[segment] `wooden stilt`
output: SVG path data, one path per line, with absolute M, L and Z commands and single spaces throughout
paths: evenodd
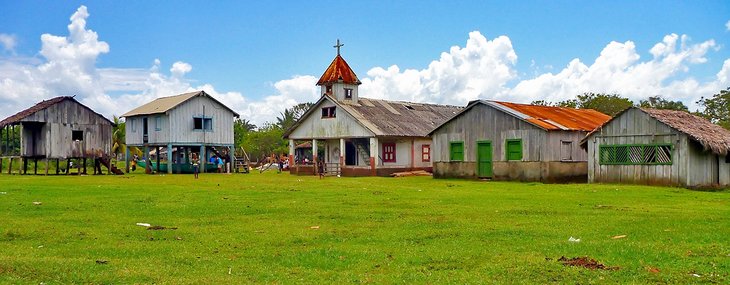
M 49 170 L 49 161 L 47 158 L 44 160 L 45 164 L 45 174 L 47 177 Z
M 27 169 L 28 159 L 26 158 L 21 158 L 23 170 L 22 169 L 22 174 L 27 174 Z
M 4 158 L 2 157 L 0 157 L 0 173 L 2 173 L 3 165 Z
M 86 175 L 87 173 L 87 159 L 85 158 L 83 158 L 83 174 Z
M 156 172 L 159 173 L 160 171 L 160 147 L 155 147 L 156 161 Z
M 36 158 L 34 158 L 34 175 L 37 175 L 38 165 L 38 159 Z
M 70 158 L 67 158 L 66 174 L 67 175 L 71 174 L 70 173 L 71 167 L 70 160 L 71 162 Z
M 60 164 L 59 160 L 61 159 L 56 159 L 56 171 L 55 169 L 56 175 L 58 175 L 60 170 L 59 168 Z

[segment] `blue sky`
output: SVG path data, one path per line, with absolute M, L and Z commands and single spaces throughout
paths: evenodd
M 361 96 L 398 100 L 421 101 L 459 105 L 476 98 L 527 102 L 540 99 L 562 100 L 584 92 L 616 92 L 636 100 L 654 94 L 691 103 L 729 86 L 730 54 L 730 2 L 724 1 L 309 1 L 294 2 L 184 1 L 0 1 L 4 16 L 0 18 L 0 82 L 5 81 L 0 99 L 14 110 L 3 109 L 0 115 L 7 116 L 40 100 L 68 93 L 77 94 L 89 105 L 108 115 L 120 114 L 150 99 L 195 89 L 206 89 L 258 124 L 295 103 L 317 99 L 313 83 L 336 54 L 332 46 L 338 37 L 345 43 L 341 53 L 363 81 Z M 83 4 L 86 10 L 77 18 L 85 21 L 81 31 L 86 35 L 96 32 L 97 40 L 84 36 L 73 40 L 68 26 Z M 43 51 L 42 33 L 67 38 L 67 45 L 46 43 L 48 57 Z M 18 91 L 31 93 L 27 96 L 17 96 Z M 655 48 L 658 43 L 670 48 Z

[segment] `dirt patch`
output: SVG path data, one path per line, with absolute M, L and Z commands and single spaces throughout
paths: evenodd
M 151 226 L 146 229 L 149 230 L 167 230 L 165 229 L 171 230 L 175 230 L 178 228 L 176 227 L 167 227 L 156 225 L 155 226 Z
M 563 256 L 557 260 L 563 264 L 563 265 L 568 266 L 582 267 L 593 270 L 601 269 L 602 270 L 617 270 L 620 268 L 616 267 L 607 266 L 598 262 L 594 259 L 590 258 L 586 256 L 582 257 L 567 258 Z

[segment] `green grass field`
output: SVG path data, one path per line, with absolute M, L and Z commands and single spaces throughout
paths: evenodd
M 333 178 L 302 177 L 272 173 L 258 174 L 202 174 L 198 180 L 188 175 L 62 176 L 0 175 L 0 283 L 44 284 L 91 283 L 224 284 L 253 283 L 457 283 L 730 283 L 730 191 L 700 192 L 677 188 L 611 185 L 515 183 L 439 180 L 428 177 L 388 178 Z M 558 258 L 588 256 L 616 270 L 597 270 L 565 266 L 558 262 Z M 135 223 L 147 223 L 168 228 L 154 231 Z M 569 242 L 570 236 L 582 241 Z

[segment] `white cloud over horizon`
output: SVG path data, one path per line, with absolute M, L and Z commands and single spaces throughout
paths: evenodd
M 535 100 L 561 101 L 585 92 L 617 93 L 636 101 L 650 96 L 661 95 L 668 99 L 681 101 L 693 108 L 698 97 L 712 95 L 730 84 L 730 59 L 726 59 L 713 80 L 702 82 L 691 77 L 689 72 L 692 66 L 708 63 L 707 54 L 721 47 L 713 39 L 694 44 L 687 35 L 669 34 L 648 50 L 650 58 L 642 59 L 633 41 L 609 42 L 591 64 L 576 57 L 562 68 L 552 67 L 546 69 L 554 72 L 538 72 L 529 78 L 522 78 L 516 67 L 518 57 L 508 36 L 500 36 L 489 40 L 477 30 L 469 33 L 464 47 L 454 46 L 443 52 L 424 69 L 402 69 L 395 65 L 387 67 L 373 67 L 361 78 L 360 95 L 364 97 L 407 101 L 462 105 L 473 99 L 492 99 L 526 103 Z M 274 93 L 260 98 L 247 98 L 242 92 L 217 90 L 211 83 L 194 84 L 187 77 L 194 67 L 183 61 L 176 61 L 168 68 L 163 68 L 160 60 L 154 59 L 149 67 L 131 68 L 98 68 L 96 62 L 99 57 L 110 52 L 110 45 L 100 40 L 98 34 L 87 27 L 88 10 L 82 5 L 70 18 L 68 37 L 44 34 L 40 37 L 42 45 L 40 52 L 42 59 L 19 57 L 13 53 L 18 37 L 0 33 L 0 43 L 10 56 L 0 57 L 0 104 L 4 104 L 0 114 L 3 118 L 50 97 L 76 94 L 80 101 L 106 116 L 118 115 L 156 98 L 197 90 L 204 90 L 238 112 L 241 116 L 257 125 L 276 120 L 276 116 L 286 108 L 302 102 L 312 102 L 318 99 L 317 77 L 310 75 L 298 75 L 272 83 Z

